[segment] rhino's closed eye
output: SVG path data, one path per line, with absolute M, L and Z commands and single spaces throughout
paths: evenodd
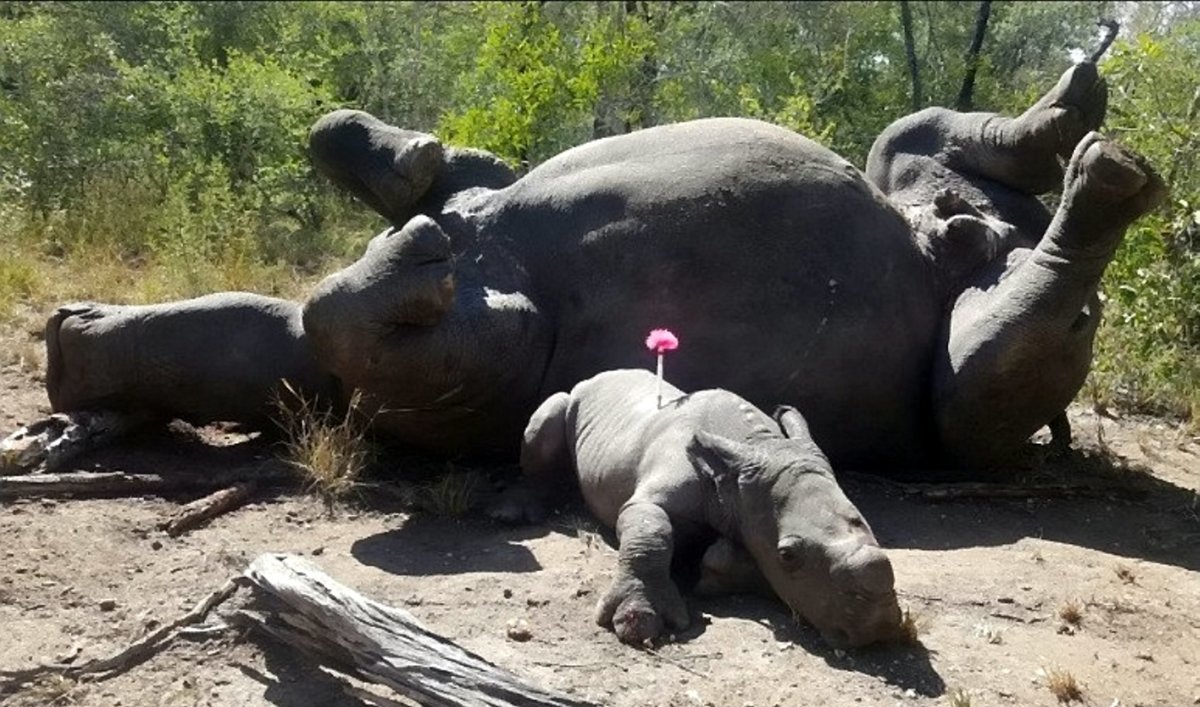
M 798 569 L 803 565 L 803 559 L 801 551 L 795 547 L 785 545 L 779 547 L 777 551 L 778 558 L 781 564 L 785 569 L 790 571 Z

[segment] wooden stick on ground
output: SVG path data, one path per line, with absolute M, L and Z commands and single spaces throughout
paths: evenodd
M 524 684 L 519 678 L 423 627 L 408 612 L 376 602 L 333 580 L 303 558 L 265 554 L 253 561 L 245 576 L 255 589 L 255 596 L 271 597 L 272 609 L 238 612 L 235 618 L 256 627 L 323 664 L 392 689 L 402 695 L 430 707 L 584 707 L 592 704 Z
M 224 472 L 210 475 L 183 473 L 166 475 L 152 474 L 133 474 L 122 472 L 71 472 L 56 474 L 32 474 L 20 476 L 0 476 L 0 500 L 29 497 L 53 497 L 66 496 L 89 497 L 132 496 L 146 494 L 162 494 L 200 490 L 222 489 L 241 482 L 248 482 L 262 485 L 294 481 L 295 477 L 278 466 L 268 463 L 236 467 Z
M 160 529 L 164 529 L 169 536 L 176 537 L 203 524 L 219 515 L 234 510 L 247 502 L 257 488 L 253 482 L 239 482 L 183 506 L 170 518 L 159 524 Z
M 122 673 L 139 664 L 169 644 L 180 631 L 191 625 L 203 621 L 212 610 L 233 595 L 238 586 L 239 579 L 235 578 L 227 581 L 222 587 L 199 602 L 186 614 L 146 635 L 123 650 L 107 658 L 94 659 L 78 665 L 53 664 L 12 671 L 0 671 L 0 680 L 20 685 L 46 675 L 60 675 L 73 679 L 90 676 L 102 679 Z

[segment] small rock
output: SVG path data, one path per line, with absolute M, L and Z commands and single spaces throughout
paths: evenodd
M 1015 603 L 1014 598 L 1006 596 L 996 598 L 998 603 L 1007 604 L 1011 604 Z
M 99 602 L 99 609 L 104 612 L 109 612 L 114 610 L 117 606 L 116 600 L 112 599 L 104 599 Z
M 904 696 L 909 699 L 916 699 L 916 694 L 915 689 L 909 688 L 904 691 Z
M 589 587 L 580 586 L 582 587 L 577 588 L 575 592 L 575 597 L 583 597 L 591 594 L 593 590 Z
M 152 550 L 159 550 L 163 548 L 163 543 L 159 540 L 153 540 L 150 546 Z
M 527 598 L 526 602 L 527 606 L 532 607 L 537 607 L 544 606 L 549 604 L 549 600 L 545 599 L 539 599 L 530 597 L 532 598 Z
M 507 622 L 506 633 L 507 637 L 511 640 L 519 642 L 525 642 L 530 640 L 533 636 L 527 621 L 523 619 L 511 619 Z
M 311 554 L 314 556 L 319 556 L 323 554 L 325 550 L 324 546 L 320 546 L 312 550 Z
M 503 598 L 508 599 L 512 598 L 513 594 L 512 590 L 506 587 L 503 591 Z
M 1137 653 L 1134 657 L 1140 660 L 1151 662 L 1154 662 L 1154 658 L 1152 654 L 1148 653 Z

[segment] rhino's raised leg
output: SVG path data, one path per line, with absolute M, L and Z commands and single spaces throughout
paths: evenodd
M 309 135 L 309 156 L 318 170 L 397 226 L 402 225 L 416 213 L 415 206 L 432 185 L 442 166 L 443 146 L 434 136 L 414 131 L 403 130 L 387 124 L 364 112 L 344 109 L 326 114 L 311 127 Z
M 520 464 L 523 474 L 522 478 L 505 490 L 489 510 L 491 518 L 510 523 L 539 523 L 546 519 L 550 504 L 571 478 L 573 466 L 567 434 L 566 415 L 570 398 L 569 393 L 559 392 L 545 400 L 532 415 L 524 433 L 520 456 Z
M 1077 145 L 1065 175 L 1063 197 L 1053 221 L 1035 249 L 1014 251 L 1005 262 L 995 262 L 977 274 L 955 303 L 946 325 L 944 345 L 935 373 L 934 403 L 941 446 L 947 460 L 957 464 L 989 465 L 1003 460 L 1034 433 L 1061 413 L 1082 385 L 1090 366 L 1092 344 L 1100 314 L 1096 288 L 1128 225 L 1162 200 L 1167 192 L 1161 180 L 1140 157 L 1091 132 Z
M 868 160 L 866 173 L 873 183 L 887 193 L 908 189 L 927 172 L 927 168 L 913 168 L 913 160 L 934 159 L 955 172 L 975 175 L 1004 185 L 1021 193 L 1036 195 L 1050 191 L 1061 183 L 1066 159 L 1083 136 L 1101 125 L 1108 105 L 1106 83 L 1098 74 L 1094 63 L 1084 62 L 1068 69 L 1053 88 L 1019 117 L 1010 118 L 991 113 L 960 113 L 941 108 L 929 108 L 895 122 L 882 133 L 873 146 Z
M 311 127 L 309 135 L 309 155 L 316 168 L 341 187 L 349 191 L 364 203 L 399 227 L 420 212 L 433 216 L 451 195 L 466 189 L 479 187 L 498 190 L 517 179 L 511 169 L 497 157 L 481 150 L 443 147 L 434 135 L 394 127 L 362 111 L 342 109 L 326 114 Z
M 611 626 L 622 642 L 640 645 L 659 637 L 667 627 L 677 630 L 685 629 L 689 623 L 688 609 L 670 574 L 671 561 L 674 550 L 674 540 L 671 522 L 665 510 L 656 504 L 631 500 L 621 510 L 616 527 L 619 546 L 619 558 L 616 576 L 611 586 L 597 604 L 595 621 L 602 626 Z

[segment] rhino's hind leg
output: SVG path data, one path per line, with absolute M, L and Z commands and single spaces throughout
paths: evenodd
M 114 411 L 201 424 L 217 421 L 236 422 L 267 429 L 286 380 L 287 386 L 308 397 L 332 401 L 337 383 L 318 366 L 302 327 L 298 303 L 245 293 L 222 293 L 189 300 L 148 306 L 129 306 L 83 303 L 61 307 L 48 321 L 46 331 L 48 395 L 54 412 Z
M 566 413 L 570 397 L 566 392 L 558 392 L 544 401 L 531 417 L 524 434 L 520 459 L 523 476 L 501 494 L 489 510 L 489 515 L 494 519 L 509 523 L 540 523 L 544 521 L 554 500 L 568 487 L 572 468 L 566 431 Z
M 1128 225 L 1163 199 L 1167 190 L 1157 175 L 1141 158 L 1092 132 L 1076 148 L 1065 177 L 1062 202 L 1049 228 L 1035 249 L 1011 255 L 1008 263 L 996 263 L 981 273 L 955 302 L 946 330 L 945 348 L 937 365 L 934 400 L 941 445 L 948 460 L 962 465 L 991 465 L 1009 458 L 1033 433 L 1059 416 L 1082 386 L 1090 364 L 1093 340 L 1100 316 L 1097 292 L 1101 278 Z
M 1101 125 L 1107 108 L 1107 86 L 1092 62 L 1084 62 L 1067 70 L 1056 85 L 1022 115 L 1012 118 L 984 112 L 961 113 L 942 108 L 929 108 L 896 121 L 883 132 L 872 147 L 865 172 L 872 182 L 887 194 L 911 187 L 912 159 L 933 159 L 958 173 L 975 175 L 998 183 L 1024 194 L 1037 195 L 1051 191 L 1061 183 L 1066 159 L 1083 136 Z
M 602 626 L 611 626 L 621 641 L 634 645 L 644 645 L 661 636 L 667 628 L 681 630 L 690 625 L 687 607 L 670 574 L 671 561 L 674 550 L 674 535 L 669 517 L 662 508 L 652 503 L 631 501 L 621 510 L 617 523 L 619 562 L 614 582 L 597 604 L 595 621 Z

